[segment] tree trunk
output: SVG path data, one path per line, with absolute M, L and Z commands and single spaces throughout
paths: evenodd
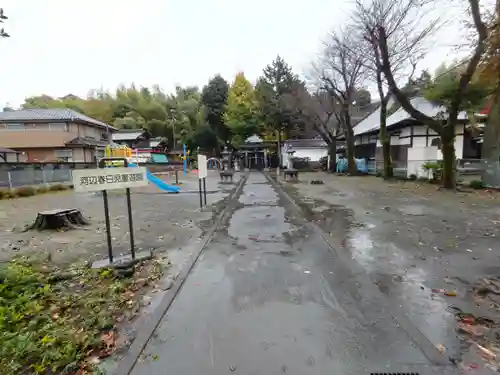
M 346 132 L 346 147 L 347 151 L 348 169 L 348 173 L 352 175 L 356 175 L 357 174 L 357 170 L 355 160 L 354 134 L 352 127 L 347 127 Z
M 391 156 L 390 138 L 387 133 L 386 123 L 387 115 L 387 101 L 384 97 L 381 102 L 380 113 L 380 129 L 379 136 L 382 147 L 383 159 L 384 166 L 383 170 L 383 175 L 384 179 L 387 179 L 393 177 L 393 172 Z
M 455 128 L 454 124 L 448 124 L 444 126 L 440 135 L 442 145 L 441 149 L 443 156 L 443 164 L 442 179 L 443 187 L 447 189 L 451 189 L 455 188 L 456 178 L 456 164 L 455 147 L 454 143 L 455 139 Z
M 483 180 L 487 185 L 496 187 L 500 186 L 500 86 L 499 84 L 493 96 L 491 107 L 489 111 L 488 118 L 484 131 L 483 139 L 482 158 L 488 163 L 485 166 L 485 170 L 482 175 Z M 487 171 L 491 173 L 484 173 Z
M 328 146 L 328 152 L 330 163 L 327 167 L 328 172 L 335 173 L 336 171 L 336 152 L 337 154 L 336 145 L 336 137 L 334 137 L 331 142 Z

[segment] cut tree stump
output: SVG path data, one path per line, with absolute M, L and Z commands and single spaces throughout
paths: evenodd
M 56 209 L 52 210 L 44 211 L 38 213 L 37 217 L 34 223 L 25 230 L 31 230 L 35 229 L 40 231 L 45 230 L 63 230 L 74 229 L 80 226 L 88 225 L 90 224 L 83 216 L 80 210 L 76 209 Z

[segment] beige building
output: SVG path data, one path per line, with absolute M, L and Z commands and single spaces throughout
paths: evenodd
M 108 142 L 108 137 L 118 129 L 70 109 L 28 109 L 14 111 L 0 112 L 0 148 L 6 148 L 19 152 L 19 159 L 28 162 L 53 162 L 58 161 L 91 163 L 104 155 L 104 149 Z

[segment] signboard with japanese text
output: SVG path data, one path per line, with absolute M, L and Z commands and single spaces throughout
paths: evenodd
M 142 167 L 135 167 L 131 168 L 121 167 L 116 167 L 112 168 L 88 169 L 77 170 L 73 170 L 72 175 L 75 192 L 89 192 L 106 190 L 121 189 L 147 186 L 148 182 L 146 172 L 146 168 Z
M 207 159 L 206 155 L 202 155 L 200 154 L 199 153 L 197 161 L 198 167 L 198 178 L 201 179 L 206 178 L 208 173 L 207 163 Z

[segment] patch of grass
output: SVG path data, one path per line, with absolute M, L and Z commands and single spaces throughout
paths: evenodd
M 52 184 L 54 185 L 50 185 L 49 190 L 52 191 L 61 191 L 68 190 L 68 187 L 66 185 L 62 184 Z
M 474 189 L 482 189 L 486 188 L 486 184 L 481 180 L 473 180 L 469 182 L 469 186 Z
M 129 278 L 119 278 L 112 269 L 92 269 L 87 266 L 74 266 L 64 271 L 47 262 L 31 262 L 24 257 L 4 264 L 0 269 L 0 375 L 33 374 L 49 375 L 56 374 L 79 374 L 88 369 L 101 357 L 110 355 L 115 349 L 116 332 L 115 325 L 124 318 L 132 318 L 139 309 L 140 288 L 154 284 L 162 274 L 163 265 L 154 259 L 135 266 L 135 274 Z
M 37 191 L 34 187 L 30 186 L 23 186 L 25 187 L 20 187 L 15 189 L 13 193 L 14 193 L 15 196 L 22 197 L 27 197 L 34 196 L 37 192 Z

